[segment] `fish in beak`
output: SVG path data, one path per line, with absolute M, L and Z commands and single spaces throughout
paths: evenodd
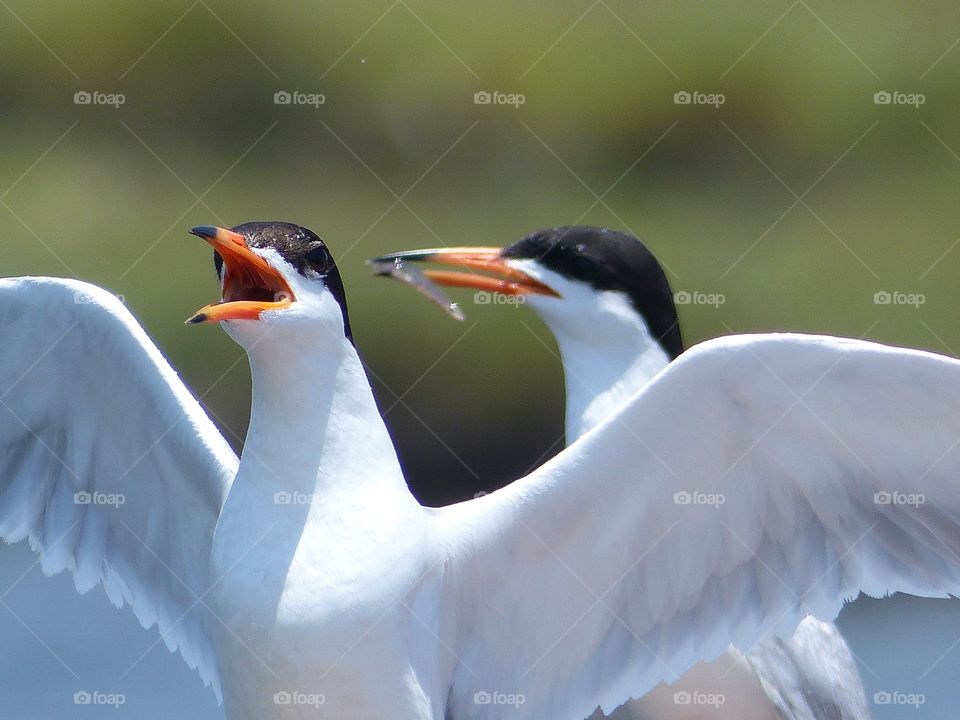
M 368 261 L 377 269 L 378 274 L 389 275 L 388 269 L 392 264 L 412 262 L 427 262 L 463 268 L 469 272 L 449 270 L 424 270 L 423 275 L 437 285 L 449 287 L 462 287 L 508 295 L 518 295 L 537 294 L 559 297 L 557 292 L 525 273 L 508 265 L 507 259 L 502 257 L 502 248 L 492 247 L 457 247 L 450 248 L 414 250 L 384 255 Z

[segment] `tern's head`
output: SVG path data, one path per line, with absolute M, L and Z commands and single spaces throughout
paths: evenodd
M 438 285 L 474 288 L 482 292 L 518 298 L 538 312 L 561 342 L 567 337 L 584 344 L 601 341 L 606 333 L 614 343 L 624 343 L 623 334 L 627 328 L 636 327 L 649 334 L 672 360 L 682 352 L 682 342 L 672 294 L 664 271 L 652 253 L 633 235 L 601 228 L 582 226 L 565 226 L 536 231 L 506 247 L 465 247 L 411 251 L 382 256 L 377 262 L 394 260 L 435 262 L 468 269 L 474 272 L 428 270 L 424 273 Z
M 267 333 L 280 334 L 289 331 L 312 338 L 319 334 L 329 336 L 332 341 L 352 340 L 343 285 L 336 265 L 325 243 L 309 229 L 288 222 L 249 222 L 227 229 L 209 226 L 196 226 L 190 231 L 214 247 L 214 265 L 221 284 L 221 300 L 199 310 L 187 323 L 221 323 L 229 335 L 248 350 Z

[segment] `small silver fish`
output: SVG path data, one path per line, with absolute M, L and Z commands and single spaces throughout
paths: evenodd
M 405 265 L 401 258 L 379 262 L 371 262 L 372 268 L 376 274 L 389 276 L 397 279 L 409 285 L 426 297 L 443 308 L 455 320 L 462 321 L 466 318 L 457 303 L 451 301 L 438 286 L 413 265 Z

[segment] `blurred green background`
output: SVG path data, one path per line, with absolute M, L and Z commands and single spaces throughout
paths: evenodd
M 386 251 L 446 244 L 505 244 L 538 227 L 575 222 L 634 231 L 664 261 L 673 289 L 723 294 L 724 304 L 679 307 L 687 343 L 735 331 L 802 330 L 868 338 L 951 353 L 960 348 L 959 271 L 960 96 L 960 10 L 955 3 L 704 2 L 477 2 L 231 3 L 217 0 L 131 4 L 115 0 L 80 3 L 0 1 L 0 273 L 75 276 L 119 292 L 239 449 L 247 422 L 249 379 L 243 352 L 216 328 L 186 328 L 181 321 L 218 294 L 208 247 L 186 232 L 190 226 L 283 218 L 314 228 L 334 250 L 347 286 L 352 323 L 412 485 L 435 502 L 454 497 L 460 481 L 492 487 L 518 475 L 558 448 L 562 433 L 562 373 L 550 334 L 527 308 L 476 306 L 462 293 L 467 320 L 460 325 L 407 289 L 371 276 L 363 259 Z M 479 91 L 521 93 L 522 106 L 474 104 Z M 319 106 L 274 103 L 276 92 L 324 94 Z M 122 105 L 76 104 L 77 92 L 123 94 Z M 677 104 L 676 92 L 723 94 L 723 104 Z M 923 304 L 876 304 L 876 293 L 921 294 Z
M 474 306 L 465 294 L 466 324 L 454 323 L 413 293 L 370 275 L 362 260 L 383 251 L 444 244 L 505 244 L 538 227 L 579 222 L 632 230 L 665 262 L 674 289 L 724 294 L 724 305 L 679 308 L 688 343 L 728 332 L 791 329 L 859 336 L 949 352 L 960 347 L 956 285 L 960 220 L 954 189 L 960 179 L 958 7 L 950 2 L 893 5 L 811 2 L 628 2 L 486 3 L 360 2 L 347 4 L 182 2 L 73 4 L 12 1 L 0 8 L 0 235 L 3 274 L 75 275 L 118 291 L 239 446 L 248 410 L 248 375 L 240 350 L 214 328 L 185 328 L 180 321 L 217 294 L 207 248 L 185 231 L 194 224 L 232 225 L 252 219 L 288 219 L 315 229 L 333 248 L 347 284 L 353 326 L 412 482 L 440 498 L 449 478 L 475 478 L 492 485 L 521 473 L 558 442 L 562 429 L 562 379 L 551 338 L 531 311 Z M 523 93 L 522 106 L 474 104 L 475 91 Z M 924 293 L 923 306 L 876 305 L 875 292 Z M 122 106 L 74 104 L 78 91 L 124 94 Z M 323 93 L 322 105 L 276 105 L 275 92 Z M 677 91 L 723 94 L 723 105 L 675 104 Z M 923 95 L 923 105 L 875 104 L 874 94 L 883 91 Z

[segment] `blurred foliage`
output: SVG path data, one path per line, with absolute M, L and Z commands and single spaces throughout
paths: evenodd
M 239 446 L 248 410 L 248 376 L 242 352 L 215 328 L 186 328 L 181 321 L 218 292 L 207 248 L 185 231 L 194 224 L 232 225 L 252 219 L 288 219 L 316 229 L 334 249 L 347 285 L 354 329 L 412 482 L 435 499 L 450 497 L 458 479 L 492 485 L 525 471 L 555 445 L 562 432 L 562 376 L 550 335 L 530 310 L 473 306 L 465 294 L 466 324 L 456 324 L 412 292 L 370 276 L 363 259 L 389 250 L 445 244 L 504 244 L 540 226 L 579 222 L 629 229 L 643 239 L 666 264 L 674 288 L 724 294 L 723 306 L 682 306 L 680 314 L 687 342 L 740 331 L 799 330 L 859 336 L 951 353 L 960 347 L 956 287 L 960 214 L 953 192 L 960 178 L 958 6 L 946 0 L 913 4 L 798 2 L 471 2 L 237 3 L 210 0 L 132 4 L 111 0 L 83 4 L 10 0 L 0 10 L 0 242 L 3 274 L 75 275 L 119 292 Z M 524 94 L 522 107 L 475 105 L 472 96 L 482 90 Z M 74 105 L 74 93 L 85 90 L 124 94 L 121 107 Z M 878 290 L 925 294 L 920 308 L 874 304 Z M 275 92 L 324 93 L 322 106 L 275 105 Z M 875 92 L 923 93 L 921 107 L 874 104 Z M 674 104 L 675 92 L 723 93 L 721 106 Z

